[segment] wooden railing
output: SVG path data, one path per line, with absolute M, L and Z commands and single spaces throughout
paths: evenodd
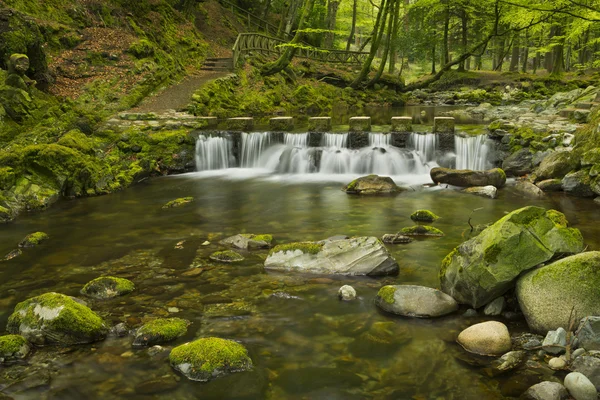
M 286 41 L 258 33 L 240 33 L 233 48 L 233 56 L 234 66 L 237 66 L 241 56 L 250 53 L 254 53 L 269 56 L 280 56 L 285 49 Z M 365 52 L 348 51 L 328 49 L 322 49 L 300 44 L 297 49 L 295 57 L 304 58 L 327 63 L 348 64 L 362 64 L 369 53 Z

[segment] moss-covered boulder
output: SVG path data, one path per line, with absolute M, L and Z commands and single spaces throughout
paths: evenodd
M 49 237 L 50 236 L 43 232 L 34 232 L 36 233 L 29 234 L 19 243 L 19 247 L 34 247 L 38 245 L 49 238 Z
M 221 245 L 225 245 L 244 250 L 258 249 L 263 248 L 270 248 L 273 241 L 272 235 L 268 234 L 238 234 L 224 239 L 219 242 Z
M 80 292 L 84 295 L 98 299 L 108 299 L 124 295 L 132 292 L 135 288 L 134 283 L 126 279 L 109 276 L 105 276 L 94 279 L 86 284 Z
M 172 367 L 191 380 L 205 382 L 212 380 L 231 373 L 246 371 L 252 369 L 253 363 L 248 354 L 246 348 L 242 345 L 233 341 L 217 338 L 210 337 L 196 340 L 177 347 L 172 350 L 169 356 L 169 360 Z
M 160 318 L 146 323 L 137 330 L 134 337 L 133 346 L 138 347 L 151 346 L 169 342 L 183 336 L 187 333 L 187 328 L 190 324 L 190 322 L 186 320 L 178 318 Z
M 396 185 L 392 178 L 375 175 L 369 175 L 367 176 L 361 177 L 351 182 L 345 187 L 343 189 L 347 194 L 370 195 L 388 195 L 401 193 L 402 189 Z
M 458 309 L 458 305 L 454 299 L 446 294 L 436 289 L 426 287 L 411 285 L 388 285 L 381 288 L 378 293 L 375 300 L 375 304 L 380 308 L 387 312 L 408 317 L 416 317 L 423 318 L 438 317 L 452 313 Z
M 537 182 L 549 179 L 561 179 L 570 172 L 578 168 L 580 161 L 579 157 L 575 153 L 566 151 L 557 151 L 545 157 L 537 168 L 534 173 Z
M 194 201 L 194 197 L 182 197 L 184 198 L 179 198 L 172 200 L 168 202 L 164 205 L 161 207 L 164 209 L 176 208 L 181 207 Z
M 399 270 L 398 263 L 389 253 L 381 241 L 375 237 L 338 238 L 334 237 L 320 242 L 301 242 L 278 245 L 271 250 L 265 262 L 265 268 L 270 270 L 287 271 L 306 273 L 352 275 L 368 275 L 372 276 L 397 274 Z
M 577 321 L 582 318 L 592 315 L 600 315 L 600 251 L 579 253 L 527 273 L 520 278 L 517 283 L 517 295 L 521 309 L 531 329 L 537 332 L 542 333 L 562 327 L 568 327 L 572 309 L 573 311 L 573 320 Z
M 0 336 L 0 363 L 5 363 L 19 360 L 25 358 L 29 353 L 31 349 L 27 340 L 23 336 L 19 335 L 6 335 L 4 336 Z
M 34 297 L 17 304 L 13 313 L 9 318 L 7 328 L 10 333 L 21 334 L 30 342 L 37 345 L 69 345 L 89 343 L 104 339 L 108 331 L 108 327 L 101 317 L 86 306 L 73 298 L 59 293 L 50 292 L 39 296 Z
M 584 248 L 582 235 L 577 229 L 569 228 L 565 216 L 558 211 L 529 206 L 513 211 L 483 231 L 478 235 L 455 248 L 443 261 L 440 273 L 441 287 L 443 291 L 456 299 L 459 303 L 468 304 L 476 308 L 483 306 L 501 295 L 514 286 L 516 278 L 522 273 L 559 255 L 567 255 L 581 252 Z
M 566 175 L 562 180 L 562 188 L 565 192 L 578 197 L 584 197 L 589 198 L 597 196 L 592 188 L 592 181 L 589 175 L 589 170 L 581 170 L 579 171 L 571 172 Z
M 533 161 L 532 163 L 533 156 L 529 149 L 530 148 L 524 148 L 512 154 L 504 160 L 502 164 L 502 168 L 508 176 L 521 176 L 529 174 L 533 171 Z
M 408 236 L 421 236 L 440 237 L 445 236 L 443 232 L 437 228 L 431 226 L 425 225 L 416 225 L 414 226 L 402 228 L 401 233 Z
M 243 261 L 244 257 L 238 253 L 234 251 L 230 250 L 223 251 L 218 251 L 213 253 L 208 257 L 212 260 L 220 262 L 231 263 Z
M 418 210 L 411 214 L 410 218 L 414 221 L 421 222 L 428 222 L 430 223 L 436 221 L 440 217 L 428 210 Z
M 503 187 L 506 182 L 506 175 L 502 169 L 497 168 L 486 171 L 458 170 L 454 169 L 435 167 L 430 172 L 430 176 L 433 182 L 437 184 L 446 184 L 454 186 L 463 187 L 486 186 L 490 185 L 499 188 Z

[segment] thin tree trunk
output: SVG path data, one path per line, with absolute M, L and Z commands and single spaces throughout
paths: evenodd
M 336 26 L 338 7 L 339 9 L 340 0 L 329 0 L 328 6 L 327 27 L 329 31 L 326 35 L 325 48 L 334 48 L 335 37 L 335 33 L 334 31 Z
M 358 0 L 354 0 L 353 5 L 353 9 L 352 20 L 351 29 L 346 46 L 346 51 L 349 51 L 354 37 L 356 28 L 357 12 L 357 6 Z
M 556 45 L 554 47 L 552 52 L 553 56 L 552 70 L 551 75 L 555 76 L 559 76 L 565 71 L 564 54 L 564 38 L 559 38 Z M 562 27 L 557 25 L 555 32 L 555 36 L 562 36 Z
M 394 8 L 399 1 L 400 0 L 391 0 L 388 6 L 389 12 L 389 16 L 387 36 L 388 36 L 381 62 L 379 67 L 374 77 L 367 83 L 367 87 L 371 86 L 378 82 L 382 75 L 385 69 L 386 62 L 390 53 L 390 49 L 392 44 L 393 22 L 395 15 L 394 11 L 393 13 Z
M 276 61 L 265 64 L 261 69 L 261 75 L 266 76 L 272 75 L 278 73 L 287 68 L 296 53 L 297 49 L 294 45 L 295 45 L 301 42 L 304 36 L 302 30 L 305 26 L 309 15 L 311 14 L 314 4 L 314 0 L 305 0 L 298 29 L 294 37 L 290 42 L 290 46 L 286 47 L 282 55 Z
M 442 65 L 445 65 L 449 63 L 449 25 L 450 21 L 449 2 L 451 0 L 446 0 L 446 7 L 444 13 L 444 27 L 443 38 L 441 60 Z
M 388 72 L 392 75 L 395 71 L 397 54 L 399 26 L 400 26 L 400 9 L 401 1 L 396 1 L 393 17 L 393 23 L 392 36 L 390 46 L 389 67 Z
M 468 31 L 467 33 L 468 25 L 468 16 L 466 10 L 463 8 L 461 11 L 461 40 L 462 50 L 461 48 L 462 53 L 466 53 L 468 49 Z M 458 64 L 458 71 L 465 71 L 465 60 Z
M 432 41 L 431 56 L 432 66 L 431 70 L 431 74 L 434 75 L 436 74 L 436 44 L 435 39 L 436 35 L 436 31 L 434 30 L 433 32 L 433 36 L 434 40 Z
M 513 39 L 513 44 L 512 48 L 511 61 L 509 69 L 509 71 L 513 72 L 517 72 L 518 70 L 519 65 L 520 47 L 520 38 L 519 33 L 516 33 Z

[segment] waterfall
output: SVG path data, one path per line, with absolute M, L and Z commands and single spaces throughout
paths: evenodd
M 271 132 L 261 132 L 247 133 L 243 132 L 241 135 L 241 145 L 240 166 L 243 168 L 255 168 L 260 166 L 259 161 L 264 152 L 271 146 Z
M 319 173 L 326 174 L 344 174 L 349 172 L 351 167 L 351 159 L 354 151 L 347 149 L 348 143 L 348 134 L 340 134 L 324 133 L 321 143 L 322 147 L 320 162 Z
M 348 134 L 346 133 L 341 134 L 337 133 L 324 133 L 321 142 L 321 146 L 326 148 L 330 147 L 334 147 L 339 149 L 348 147 Z
M 487 160 L 489 149 L 487 135 L 478 135 L 465 137 L 459 136 L 455 136 L 456 160 L 456 169 L 482 170 L 490 169 L 491 165 Z
M 293 133 L 295 134 L 289 133 L 285 133 L 284 136 L 284 144 L 287 146 L 298 147 L 302 148 L 308 146 L 308 142 L 309 134 L 307 133 L 297 133 L 299 134 Z
M 436 152 L 438 145 L 438 135 L 432 134 L 411 133 L 408 140 L 408 146 L 416 151 L 420 156 L 424 162 L 434 161 L 436 156 Z
M 383 147 L 392 145 L 391 144 L 391 139 L 392 135 L 390 134 L 376 133 L 369 133 L 369 145 L 372 146 L 383 146 Z
M 232 147 L 230 142 L 228 139 L 220 137 L 212 137 L 200 136 L 196 142 L 196 170 L 199 171 L 224 169 L 236 166 L 235 165 L 235 159 L 232 154 Z

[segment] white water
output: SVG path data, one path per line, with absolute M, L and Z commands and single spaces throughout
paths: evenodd
M 411 133 L 408 140 L 407 146 L 415 150 L 420 155 L 422 159 L 426 162 L 434 161 L 436 158 L 436 153 L 438 146 L 438 135 L 432 134 Z
M 491 168 L 491 163 L 487 160 L 489 151 L 488 139 L 486 135 L 478 135 L 476 136 L 469 136 L 467 137 L 455 136 L 456 162 L 456 169 L 485 170 Z
M 235 166 L 235 159 L 232 153 L 232 147 L 230 142 L 226 138 L 218 137 L 210 137 L 200 136 L 196 143 L 196 167 L 197 171 L 213 170 L 217 170 L 229 168 Z
M 240 166 L 246 168 L 254 168 L 259 167 L 259 159 L 263 154 L 271 145 L 271 132 L 251 133 L 247 133 L 243 132 L 241 135 L 241 147 Z

